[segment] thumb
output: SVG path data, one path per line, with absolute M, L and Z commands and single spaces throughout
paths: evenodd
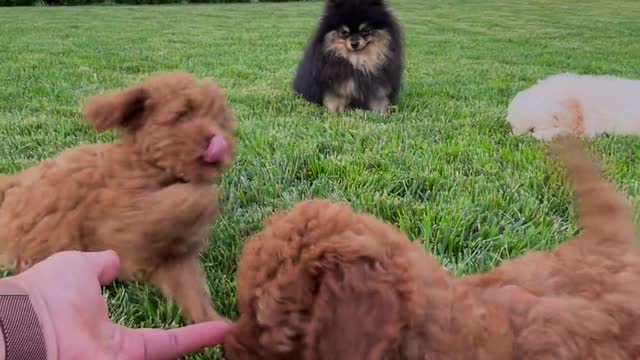
M 164 360 L 175 359 L 200 350 L 220 344 L 223 340 L 226 333 L 231 328 L 231 324 L 221 321 L 216 322 L 207 322 L 169 330 L 151 329 L 145 329 L 127 330 L 131 335 L 139 338 L 142 344 L 140 344 L 144 350 L 145 360 Z
M 119 271 L 120 263 L 118 255 L 113 250 L 106 250 L 108 251 L 96 252 L 90 252 L 84 253 L 85 259 L 90 268 L 94 271 L 101 285 L 107 285 L 113 282 L 117 278 Z

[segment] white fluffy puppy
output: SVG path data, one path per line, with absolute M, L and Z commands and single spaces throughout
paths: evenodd
M 530 133 L 537 139 L 549 141 L 557 135 L 570 134 L 591 138 L 603 134 L 614 134 L 621 135 L 640 134 L 640 81 L 610 76 L 594 76 L 563 73 L 539 81 L 531 87 L 518 93 L 512 100 L 507 110 L 507 120 L 510 124 L 515 135 Z

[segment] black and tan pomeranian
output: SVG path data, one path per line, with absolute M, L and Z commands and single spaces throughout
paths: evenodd
M 383 0 L 326 0 L 324 13 L 313 36 L 308 44 L 293 83 L 294 90 L 308 101 L 323 105 L 331 112 L 340 112 L 350 107 L 381 112 L 387 112 L 396 101 L 401 84 L 403 68 L 403 49 L 401 29 L 397 21 Z

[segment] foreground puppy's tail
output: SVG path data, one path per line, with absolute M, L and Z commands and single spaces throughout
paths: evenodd
M 581 141 L 574 137 L 564 136 L 553 140 L 551 144 L 552 151 L 564 165 L 567 171 L 567 175 L 572 185 L 576 203 L 579 224 L 583 233 L 596 236 L 602 240 L 632 242 L 636 237 L 636 231 L 631 207 L 628 201 L 616 190 L 614 186 L 603 178 L 597 162 L 586 150 Z

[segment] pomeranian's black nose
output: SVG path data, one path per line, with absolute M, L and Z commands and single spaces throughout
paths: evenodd
M 359 46 L 359 41 L 353 41 L 351 42 L 351 46 L 353 49 L 357 49 Z

